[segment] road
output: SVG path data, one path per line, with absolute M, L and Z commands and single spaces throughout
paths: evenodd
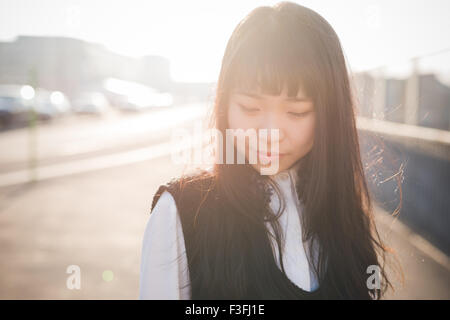
M 35 131 L 26 128 L 13 130 L 0 133 L 0 174 L 27 168 L 32 150 L 31 143 L 35 144 L 36 152 L 34 153 L 39 165 L 43 165 L 84 158 L 90 158 L 99 154 L 116 153 L 128 149 L 134 149 L 152 144 L 164 138 L 170 139 L 171 128 L 182 126 L 198 119 L 206 120 L 206 103 L 193 103 L 167 108 L 156 109 L 142 113 L 133 113 L 125 114 L 112 111 L 103 117 L 87 116 L 69 116 L 49 124 L 40 124 Z

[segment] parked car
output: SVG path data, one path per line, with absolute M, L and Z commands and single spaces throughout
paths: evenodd
M 71 111 L 71 107 L 70 103 L 68 99 L 62 92 L 58 91 L 50 91 L 41 89 L 37 89 L 36 92 L 33 105 L 40 119 L 48 120 L 55 118 L 60 117 L 67 114 Z
M 79 114 L 85 114 L 100 115 L 108 111 L 110 107 L 109 103 L 105 96 L 100 92 L 84 92 L 72 101 L 72 110 Z
M 104 89 L 113 102 L 115 107 L 123 111 L 142 111 L 160 107 L 166 107 L 173 104 L 173 98 L 171 94 L 167 92 L 161 92 L 151 87 L 139 83 L 112 78 L 107 78 L 104 83 Z
M 172 94 L 154 91 L 150 91 L 145 94 L 137 95 L 129 95 L 124 99 L 124 103 L 119 106 L 120 109 L 124 111 L 142 111 L 149 110 L 155 108 L 170 106 L 173 102 Z
M 21 94 L 23 86 L 19 85 L 0 85 L 0 128 L 3 129 L 20 126 L 26 125 L 29 121 L 29 117 L 30 103 Z

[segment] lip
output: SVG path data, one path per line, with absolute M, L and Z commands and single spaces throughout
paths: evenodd
M 270 151 L 264 152 L 260 151 L 258 152 L 257 153 L 257 154 L 265 157 L 270 157 L 283 156 L 287 154 L 285 153 L 276 153 L 276 152 L 274 153 Z M 251 151 L 255 151 L 253 148 Z M 271 153 L 270 154 L 270 155 L 267 154 Z
M 271 153 L 270 156 L 265 153 L 261 152 L 258 152 L 259 157 L 262 161 L 266 162 L 270 161 L 271 162 L 277 159 L 279 160 L 280 159 L 286 154 L 282 153 Z
M 271 157 L 274 156 L 282 156 L 286 154 L 284 153 L 278 153 L 274 152 L 276 153 L 269 151 L 265 152 L 259 151 L 258 154 L 259 154 Z M 269 154 L 271 155 L 268 155 Z

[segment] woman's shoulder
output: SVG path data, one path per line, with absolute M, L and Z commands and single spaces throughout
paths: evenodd
M 161 205 L 168 206 L 179 205 L 182 200 L 190 199 L 192 201 L 201 196 L 207 191 L 212 191 L 215 180 L 215 176 L 212 168 L 200 168 L 184 174 L 180 176 L 171 178 L 168 182 L 160 185 L 153 197 L 151 208 L 151 212 L 165 193 L 164 199 L 161 199 L 162 203 Z
M 163 190 L 159 196 L 158 199 L 152 207 L 150 212 L 152 216 L 159 215 L 160 215 L 160 212 L 168 212 L 166 211 L 172 212 L 176 210 L 176 203 L 174 199 L 172 194 L 168 191 L 167 190 Z

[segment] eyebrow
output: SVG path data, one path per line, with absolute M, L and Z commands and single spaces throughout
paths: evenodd
M 236 94 L 241 95 L 247 96 L 256 99 L 261 100 L 265 99 L 262 96 L 254 93 L 246 92 L 236 92 Z M 306 98 L 294 97 L 288 97 L 284 100 L 290 102 L 303 102 L 308 101 L 310 100 Z

